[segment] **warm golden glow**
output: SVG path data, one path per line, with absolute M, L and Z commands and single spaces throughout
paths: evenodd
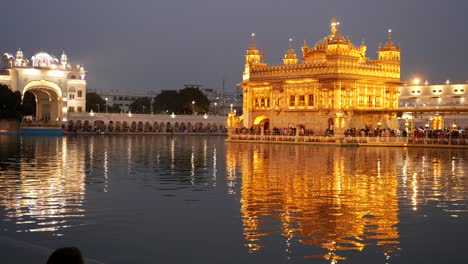
M 385 256 L 397 255 L 400 247 L 398 226 L 399 222 L 399 214 L 406 214 L 408 210 L 416 212 L 430 201 L 436 203 L 436 207 L 450 217 L 457 218 L 468 212 L 460 201 L 467 199 L 466 187 L 464 162 L 468 154 L 464 151 L 423 149 L 367 148 L 314 148 L 299 146 L 245 144 L 227 143 L 226 162 L 228 193 L 233 194 L 240 190 L 240 207 L 246 246 L 250 252 L 262 250 L 263 246 L 273 240 L 266 238 L 280 231 L 286 242 L 292 240 L 322 249 L 323 254 L 312 254 L 304 257 L 344 260 L 344 251 L 361 251 L 369 247 L 380 247 Z M 447 163 L 447 157 L 453 161 Z M 402 208 L 400 213 L 399 202 Z
M 272 233 L 271 219 L 277 218 L 281 223 L 282 234 L 285 238 L 296 237 L 301 243 L 319 246 L 327 252 L 333 251 L 333 258 L 342 259 L 337 251 L 355 250 L 362 251 L 370 241 L 383 248 L 383 252 L 390 253 L 398 249 L 399 237 L 396 225 L 398 221 L 398 207 L 396 167 L 392 161 L 392 151 L 376 151 L 365 149 L 327 149 L 322 152 L 308 151 L 308 148 L 276 145 L 265 145 L 227 144 L 227 169 L 230 171 L 237 168 L 242 177 L 241 198 L 241 207 L 246 245 L 250 251 L 262 250 L 262 239 Z M 378 177 L 367 175 L 368 170 L 378 170 Z M 349 173 L 349 166 L 362 173 L 355 175 Z M 324 258 L 330 257 L 329 252 L 319 256 L 308 256 Z M 381 168 L 381 160 L 389 161 L 385 168 Z M 234 179 L 229 179 L 228 185 L 233 186 Z M 312 171 L 306 164 L 315 164 Z
M 268 117 L 263 115 L 261 116 L 256 117 L 255 122 L 254 120 L 254 125 L 258 125 L 262 123 L 263 121 L 268 119 Z
M 310 78 L 305 78 L 307 79 L 297 80 L 286 80 L 285 83 L 288 84 L 299 84 L 308 83 L 314 82 L 318 81 Z
M 322 133 L 334 120 L 336 112 L 340 109 L 344 109 L 341 129 L 352 128 L 363 128 L 375 126 L 378 118 L 382 118 L 382 128 L 399 129 L 396 114 L 398 107 L 398 88 L 400 84 L 400 47 L 394 44 L 391 29 L 387 33 L 387 42 L 378 48 L 378 59 L 373 60 L 366 57 L 367 46 L 363 43 L 359 46 L 355 46 L 350 39 L 341 34 L 341 25 L 334 17 L 330 24 L 330 34 L 317 42 L 314 46 L 309 47 L 305 41 L 302 50 L 302 61 L 299 61 L 292 44 L 292 39 L 289 40 L 289 47 L 284 55 L 282 65 L 268 65 L 256 45 L 254 36 L 245 56 L 246 61 L 243 76 L 243 82 L 239 84 L 243 90 L 243 126 L 248 128 L 254 125 L 254 121 L 257 116 L 265 115 L 270 117 L 270 128 L 276 127 L 283 128 L 300 124 L 306 129 L 312 129 L 318 133 Z M 262 90 L 266 85 L 268 92 Z

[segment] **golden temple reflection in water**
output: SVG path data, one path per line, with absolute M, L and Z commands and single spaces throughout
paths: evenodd
M 240 169 L 242 185 L 240 189 L 241 195 L 241 207 L 244 235 L 250 252 L 262 249 L 261 239 L 273 232 L 275 219 L 280 221 L 282 235 L 288 242 L 295 236 L 302 244 L 317 245 L 326 251 L 319 256 L 305 256 L 339 260 L 343 258 L 335 251 L 352 250 L 362 250 L 371 243 L 383 248 L 384 254 L 390 254 L 398 249 L 399 244 L 398 223 L 398 207 L 396 166 L 389 151 L 381 151 L 376 152 L 371 149 L 326 148 L 317 150 L 306 147 L 296 147 L 277 145 L 261 145 L 227 144 L 227 164 L 228 170 L 232 168 Z
M 331 260 L 335 263 L 346 258 L 339 251 L 362 251 L 371 246 L 381 247 L 383 256 L 387 259 L 396 254 L 400 249 L 398 226 L 401 215 L 426 217 L 432 209 L 454 218 L 468 216 L 468 208 L 461 201 L 468 200 L 465 162 L 468 158 L 468 152 L 458 150 L 421 148 L 423 149 L 377 148 L 346 148 L 228 143 L 226 147 L 226 163 L 228 194 L 235 194 L 240 191 L 240 203 L 244 236 L 250 253 L 260 250 L 265 246 L 264 241 L 279 229 L 286 243 L 288 253 L 296 249 L 292 246 L 296 240 L 305 245 L 313 245 L 322 249 L 324 253 L 307 255 L 306 258 L 322 258 Z
M 85 189 L 84 152 L 67 145 L 67 137 L 51 137 L 39 144 L 32 138 L 2 137 L 2 146 L 13 147 L 14 151 L 5 155 L 12 155 L 16 150 L 20 160 L 13 168 L 8 168 L 0 173 L 0 185 L 2 189 L 0 193 L 0 207 L 4 208 L 7 218 L 14 219 L 16 223 L 25 225 L 23 231 L 33 232 L 38 231 L 47 231 L 56 232 L 65 227 L 70 225 L 66 219 L 77 217 L 82 217 L 84 213 L 82 207 L 85 197 Z

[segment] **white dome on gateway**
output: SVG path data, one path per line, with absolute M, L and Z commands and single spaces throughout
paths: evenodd
M 55 64 L 56 68 L 59 64 L 59 60 L 56 57 L 51 55 L 48 53 L 42 51 L 37 53 L 31 58 L 31 60 L 33 65 L 31 66 L 35 67 L 46 68 L 50 68 L 54 66 Z

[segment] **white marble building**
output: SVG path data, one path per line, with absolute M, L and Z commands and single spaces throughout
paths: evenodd
M 86 82 L 85 78 L 86 72 L 83 66 L 78 65 L 72 67 L 64 51 L 59 59 L 52 55 L 45 52 L 39 52 L 33 55 L 29 61 L 19 48 L 14 57 L 11 53 L 5 53 L 2 57 L 0 71 L 0 84 L 6 85 L 13 91 L 17 91 L 21 92 L 22 96 L 29 91 L 35 96 L 36 104 L 36 112 L 35 121 L 38 125 L 53 126 L 58 126 L 67 121 L 67 116 L 68 112 L 86 112 Z
M 468 106 L 466 101 L 466 97 L 468 93 L 468 83 L 456 83 L 452 84 L 448 81 L 444 84 L 436 84 L 420 83 L 409 85 L 401 86 L 399 90 L 399 111 L 402 112 L 401 124 L 406 120 L 407 125 L 413 128 L 429 127 L 434 129 L 455 128 L 468 128 Z

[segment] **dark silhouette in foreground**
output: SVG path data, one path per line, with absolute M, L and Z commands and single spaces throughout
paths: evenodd
M 83 258 L 79 249 L 75 247 L 62 247 L 64 248 L 59 248 L 54 251 L 50 256 L 48 259 L 47 264 L 84 264 L 84 262 Z

